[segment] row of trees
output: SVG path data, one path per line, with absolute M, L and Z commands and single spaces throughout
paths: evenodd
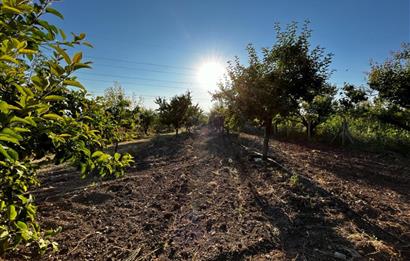
M 204 120 L 204 115 L 198 105 L 193 105 L 190 93 L 173 97 L 169 102 L 159 97 L 156 101 L 159 106 L 158 111 L 145 108 L 126 96 L 123 89 L 117 84 L 106 90 L 104 96 L 91 98 L 85 88 L 74 75 L 77 70 L 91 68 L 91 63 L 83 60 L 81 52 L 70 54 L 74 48 L 82 45 L 92 47 L 90 43 L 86 42 L 84 33 L 67 37 L 64 31 L 42 19 L 44 14 L 52 14 L 63 19 L 62 14 L 50 6 L 51 0 L 28 1 L 24 0 L 2 0 L 0 4 L 0 72 L 0 255 L 24 245 L 41 254 L 51 247 L 56 248 L 56 244 L 49 238 L 59 230 L 42 230 L 36 220 L 36 207 L 30 189 L 38 185 L 36 160 L 51 156 L 55 164 L 69 164 L 78 168 L 83 178 L 89 175 L 110 175 L 118 177 L 124 174 L 125 168 L 133 163 L 133 157 L 127 153 L 121 154 L 117 152 L 119 142 L 127 139 L 134 138 L 140 134 L 147 135 L 154 127 L 158 131 L 175 128 L 177 135 L 181 126 L 190 129 Z M 107 153 L 107 147 L 114 143 L 114 153 Z
M 66 163 L 77 167 L 84 178 L 87 174 L 112 175 L 119 176 L 124 173 L 124 169 L 133 162 L 132 156 L 128 154 L 107 154 L 104 149 L 110 141 L 104 137 L 105 131 L 104 119 L 99 112 L 101 108 L 98 102 L 84 99 L 86 90 L 73 74 L 78 70 L 90 67 L 90 63 L 83 61 L 81 51 L 70 55 L 67 50 L 80 45 L 91 46 L 85 39 L 84 33 L 67 37 L 64 31 L 42 19 L 43 15 L 47 13 L 63 18 L 59 12 L 51 7 L 48 0 L 31 1 L 21 0 L 3 0 L 0 4 L 0 66 L 1 70 L 0 77 L 0 255 L 23 244 L 41 253 L 51 246 L 55 248 L 56 244 L 48 239 L 56 230 L 43 231 L 36 221 L 36 209 L 33 197 L 29 192 L 32 187 L 39 184 L 37 177 L 37 166 L 33 160 L 41 158 L 46 155 L 52 155 L 56 164 Z
M 173 130 L 178 134 L 181 128 L 185 128 L 189 133 L 193 127 L 206 122 L 206 116 L 200 108 L 198 104 L 194 105 L 192 99 L 190 92 L 172 97 L 169 101 L 159 96 L 155 101 L 159 108 L 155 110 L 144 107 L 141 103 L 126 95 L 124 90 L 119 83 L 114 83 L 114 86 L 107 88 L 103 96 L 91 97 L 84 91 L 75 91 L 71 92 L 66 103 L 71 105 L 69 111 L 71 115 L 80 115 L 85 116 L 94 122 L 92 126 L 100 132 L 107 144 L 114 144 L 114 151 L 117 152 L 119 142 L 139 138 L 143 136 L 148 136 L 154 133 L 169 132 Z
M 403 45 L 403 50 L 395 54 L 383 64 L 372 64 L 369 76 L 369 88 L 360 88 L 346 83 L 343 88 L 339 90 L 328 82 L 330 74 L 329 66 L 333 57 L 319 46 L 312 48 L 310 43 L 311 31 L 307 21 L 299 31 L 298 24 L 294 22 L 287 26 L 284 30 L 277 24 L 275 25 L 276 41 L 271 48 L 263 48 L 260 56 L 252 45 L 247 45 L 248 61 L 245 65 L 237 58 L 229 63 L 226 77 L 219 85 L 219 90 L 212 97 L 218 102 L 211 112 L 211 118 L 223 117 L 225 128 L 230 129 L 250 123 L 264 128 L 263 158 L 267 158 L 269 139 L 272 133 L 277 131 L 278 124 L 285 122 L 296 122 L 304 127 L 309 138 L 315 135 L 318 126 L 336 116 L 340 118 L 340 126 L 335 136 L 341 137 L 343 144 L 347 140 L 353 141 L 348 128 L 349 120 L 355 117 L 362 117 L 387 124 L 393 127 L 408 131 L 410 119 L 409 110 L 410 84 L 410 50 L 409 45 Z

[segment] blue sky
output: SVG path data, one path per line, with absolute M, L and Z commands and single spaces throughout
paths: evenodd
M 93 69 L 78 74 L 82 83 L 95 95 L 101 95 L 105 89 L 117 81 L 123 86 L 128 94 L 142 97 L 145 105 L 156 108 L 152 101 L 156 96 L 168 97 L 185 92 L 188 88 L 192 91 L 194 100 L 206 109 L 210 107 L 210 97 L 207 90 L 214 88 L 200 83 L 197 76 L 200 66 L 210 60 L 217 60 L 223 63 L 237 55 L 244 61 L 246 60 L 245 45 L 252 42 L 257 48 L 270 46 L 274 41 L 273 23 L 280 22 L 283 26 L 292 21 L 302 22 L 309 18 L 313 31 L 312 44 L 321 46 L 334 55 L 331 68 L 336 70 L 329 81 L 339 85 L 348 82 L 360 85 L 365 83 L 370 60 L 382 62 L 394 50 L 398 50 L 402 42 L 410 42 L 410 2 L 406 0 L 346 0 L 340 1 L 321 0 L 253 1 L 231 0 L 208 1 L 192 0 L 179 1 L 165 0 L 150 1 L 120 0 L 116 1 L 100 0 L 64 0 L 53 5 L 66 17 L 61 21 L 52 17 L 48 18 L 67 32 L 86 33 L 89 41 L 94 45 L 94 49 L 84 49 L 84 55 L 90 60 L 94 62 Z

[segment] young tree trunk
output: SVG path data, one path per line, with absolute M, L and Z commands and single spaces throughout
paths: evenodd
M 176 132 L 176 136 L 178 136 L 178 134 L 179 128 L 177 127 L 175 128 Z
M 118 152 L 119 142 L 117 141 L 115 142 L 114 153 L 117 153 Z
M 276 121 L 275 120 L 273 128 L 273 132 L 275 136 L 278 136 L 278 122 Z
M 286 120 L 286 138 L 289 138 L 290 134 L 290 127 L 289 122 L 290 121 Z
M 307 130 L 308 140 L 311 140 L 312 133 L 311 122 L 310 120 L 307 120 Z
M 342 117 L 342 124 L 339 131 L 338 132 L 331 142 L 332 143 L 339 137 L 341 137 L 342 145 L 343 147 L 345 144 L 347 139 L 349 140 L 351 144 L 354 144 L 354 141 L 349 130 L 348 122 L 346 118 L 344 117 Z
M 265 130 L 264 134 L 263 149 L 263 160 L 267 160 L 267 158 L 269 147 L 269 140 L 271 135 L 272 125 L 272 119 L 270 118 L 266 120 L 265 121 Z
M 346 118 L 343 119 L 342 128 L 342 144 L 344 147 L 346 138 L 350 141 L 351 144 L 354 144 L 354 142 L 349 130 L 348 122 L 347 122 Z

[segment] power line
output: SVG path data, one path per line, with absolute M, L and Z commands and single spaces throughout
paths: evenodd
M 167 86 L 163 85 L 159 85 L 151 83 L 143 83 L 144 86 L 151 87 L 165 88 L 174 89 L 185 89 L 188 87 Z M 115 81 L 99 79 L 93 79 L 81 77 L 80 80 L 90 81 L 99 82 L 111 83 L 115 82 Z M 131 82 L 127 82 L 119 81 L 120 84 L 133 85 L 137 85 L 141 83 Z M 142 86 L 135 86 L 138 87 L 144 87 Z
M 141 97 L 152 98 L 156 98 L 161 97 L 166 98 L 168 99 L 174 97 L 172 96 L 166 96 L 156 95 L 152 95 L 140 94 L 142 95 L 135 94 L 135 96 Z M 203 101 L 210 101 L 210 99 L 202 98 L 198 98 L 192 97 L 196 100 Z M 89 93 L 94 94 L 99 93 L 103 94 L 103 91 L 92 92 L 92 91 Z
M 105 67 L 114 68 L 131 70 L 138 71 L 151 72 L 158 73 L 162 73 L 180 75 L 192 77 L 195 77 L 195 75 L 191 74 L 170 71 L 156 70 L 147 69 L 131 67 L 123 66 L 110 65 L 108 64 L 95 63 L 94 65 Z
M 143 83 L 141 86 L 141 83 L 129 82 L 125 82 L 121 81 L 118 83 L 126 85 L 132 85 L 137 88 L 144 88 L 148 87 L 161 88 L 170 89 L 181 90 L 181 91 L 185 90 L 202 91 L 207 91 L 203 89 L 196 87 L 177 86 L 159 85 L 151 83 Z M 109 83 L 113 83 L 114 81 L 100 79 L 96 79 L 86 78 L 81 77 L 80 80 L 81 81 L 89 81 L 98 82 Z
M 129 60 L 114 58 L 103 57 L 95 56 L 87 56 L 89 55 L 85 56 L 92 59 L 97 59 L 103 60 L 120 62 L 136 64 L 151 66 L 167 68 L 173 68 L 181 70 L 195 71 L 195 68 L 190 67 L 178 66 L 163 64 L 154 63 L 146 62 L 138 62 Z
M 192 82 L 178 81 L 161 80 L 149 78 L 139 77 L 130 76 L 116 75 L 110 74 L 96 73 L 82 72 L 78 72 L 80 73 L 88 75 L 92 75 L 106 77 L 124 78 L 129 79 L 134 79 L 144 81 L 162 82 L 166 83 L 170 83 L 183 84 L 191 85 L 193 84 Z
M 163 64 L 147 62 L 140 62 L 123 59 L 114 58 L 95 56 L 86 55 L 84 56 L 87 60 L 87 58 L 101 60 L 105 60 L 110 61 L 127 63 L 143 65 L 158 67 L 168 68 L 172 68 L 180 70 L 196 71 L 196 69 L 192 67 L 177 66 L 173 65 Z M 43 46 L 43 48 L 50 51 L 54 51 L 54 50 L 46 46 Z

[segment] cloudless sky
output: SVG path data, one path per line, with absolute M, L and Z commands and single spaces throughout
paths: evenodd
M 345 82 L 356 84 L 366 84 L 366 73 L 369 69 L 370 60 L 381 62 L 387 58 L 391 51 L 398 50 L 402 42 L 410 42 L 410 0 L 404 0 L 276 0 L 255 0 L 251 1 L 235 0 L 150 0 L 63 0 L 53 5 L 66 17 L 62 21 L 50 16 L 49 19 L 67 32 L 86 33 L 89 41 L 94 45 L 94 49 L 84 49 L 85 58 L 94 62 L 93 70 L 85 70 L 78 74 L 81 82 L 95 95 L 102 95 L 105 88 L 112 86 L 114 81 L 118 81 L 124 88 L 128 94 L 143 98 L 145 105 L 155 108 L 153 101 L 156 96 L 168 97 L 191 90 L 194 100 L 207 110 L 210 105 L 210 96 L 207 92 L 215 86 L 205 86 L 198 81 L 197 75 L 200 66 L 207 61 L 216 60 L 224 63 L 237 55 L 246 63 L 245 45 L 252 43 L 258 48 L 271 46 L 275 41 L 273 25 L 276 21 L 285 26 L 292 21 L 301 22 L 309 18 L 313 30 L 312 44 L 321 46 L 334 55 L 331 69 L 336 70 L 329 81 L 340 86 Z

